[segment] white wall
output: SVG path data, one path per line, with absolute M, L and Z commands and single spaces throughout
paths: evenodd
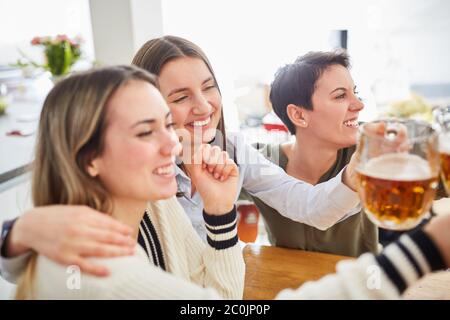
M 371 6 L 372 10 L 378 9 L 378 23 L 368 26 L 368 30 L 377 31 L 385 36 L 385 40 L 392 55 L 400 60 L 406 68 L 411 83 L 450 83 L 450 42 L 450 2 L 446 0 L 432 0 L 428 1 L 414 0 L 383 0 L 374 2 Z
M 80 34 L 86 41 L 83 47 L 87 57 L 93 59 L 93 45 L 88 0 L 41 0 L 37 1 L 33 0 L 0 0 L 0 64 L 6 64 L 15 62 L 20 56 L 16 48 L 20 48 L 35 59 L 39 61 L 43 60 L 42 49 L 30 46 L 31 39 L 36 36 L 54 36 L 58 34 L 66 34 L 72 37 Z
M 98 30 L 102 29 L 95 42 L 101 52 L 99 60 L 105 64 L 128 63 L 136 50 L 146 40 L 163 34 L 174 34 L 186 37 L 199 44 L 211 59 L 223 93 L 227 124 L 237 128 L 235 100 L 237 95 L 235 81 L 246 77 L 261 79 L 265 84 L 270 82 L 277 68 L 309 50 L 329 50 L 328 34 L 331 29 L 349 29 L 349 50 L 352 57 L 354 77 L 366 98 L 368 113 L 373 106 L 370 90 L 372 83 L 386 71 L 389 58 L 396 64 L 397 72 L 405 84 L 450 83 L 450 43 L 449 39 L 450 21 L 450 1 L 444 0 L 343 0 L 339 1 L 325 0 L 283 0 L 273 1 L 245 0 L 212 1 L 204 0 L 117 0 L 113 1 L 91 0 L 91 5 L 99 5 L 103 15 L 94 21 Z M 89 0 L 0 0 L 0 65 L 14 62 L 19 57 L 17 46 L 38 60 L 43 58 L 41 50 L 30 46 L 29 42 L 35 35 L 54 35 L 60 33 L 71 35 L 81 34 L 86 40 L 84 48 L 88 56 L 94 57 L 94 49 L 90 13 Z M 122 20 L 127 20 L 124 29 L 131 29 L 121 41 L 114 31 Z M 127 10 L 117 10 L 119 4 L 125 4 Z M 394 87 L 392 91 L 398 93 L 403 90 Z
M 163 34 L 161 0 L 89 0 L 96 59 L 98 63 L 103 65 L 124 64 L 130 64 L 137 50 L 147 41 Z

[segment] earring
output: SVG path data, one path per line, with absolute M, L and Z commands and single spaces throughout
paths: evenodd
M 305 120 L 301 120 L 300 122 L 302 126 L 307 127 L 307 122 Z

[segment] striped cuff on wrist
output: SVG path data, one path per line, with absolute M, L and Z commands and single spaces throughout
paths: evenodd
M 431 269 L 431 271 L 435 271 L 445 269 L 446 265 L 442 255 L 438 249 L 436 245 L 429 235 L 421 230 L 420 232 L 416 231 L 411 233 L 409 236 L 418 247 L 423 254 Z
M 205 221 L 205 225 L 207 230 L 207 241 L 209 245 L 218 250 L 226 249 L 234 246 L 238 242 L 238 238 L 236 224 L 237 218 L 236 207 L 234 206 L 232 210 L 228 213 L 224 215 L 218 216 L 210 215 L 203 211 L 203 216 Z
M 233 209 L 229 212 L 223 215 L 213 215 L 206 213 L 208 212 L 203 211 L 203 217 L 206 224 L 212 227 L 219 227 L 223 225 L 229 224 L 234 221 L 236 220 L 237 213 L 236 212 L 236 206 L 233 206 Z
M 406 288 L 416 281 L 424 275 L 433 271 L 444 269 L 445 265 L 444 261 L 436 246 L 430 237 L 421 229 L 409 234 L 402 235 L 398 241 L 386 247 L 381 254 L 376 257 L 377 261 L 386 274 L 397 288 L 400 293 L 404 292 Z

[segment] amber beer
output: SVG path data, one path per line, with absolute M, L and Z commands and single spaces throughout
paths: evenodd
M 446 152 L 440 151 L 440 155 L 441 177 L 447 193 L 450 197 L 450 152 Z
M 418 155 L 403 153 L 391 153 L 370 159 L 366 164 L 363 169 L 358 172 L 359 184 L 359 193 L 366 212 L 371 220 L 381 227 L 396 230 L 404 230 L 409 229 L 417 225 L 427 213 L 434 199 L 438 182 L 438 178 L 437 173 L 433 175 L 429 163 Z
M 439 126 L 440 126 L 441 132 L 439 136 L 439 152 L 441 175 L 442 181 L 448 196 L 450 196 L 450 106 L 446 106 L 448 107 L 438 108 L 434 112 L 435 119 Z
M 448 131 L 440 135 L 439 148 L 440 168 L 442 181 L 444 185 L 446 192 L 450 197 L 450 127 Z

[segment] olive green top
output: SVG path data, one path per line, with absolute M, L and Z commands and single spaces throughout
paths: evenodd
M 349 217 L 326 230 L 322 231 L 311 226 L 291 220 L 283 216 L 259 199 L 248 194 L 243 191 L 240 198 L 252 199 L 259 209 L 263 217 L 268 234 L 270 243 L 276 246 L 350 256 L 356 257 L 366 252 L 378 253 L 378 232 L 377 228 L 362 211 Z M 346 166 L 355 150 L 355 146 L 339 150 L 336 161 L 328 171 L 320 178 L 319 183 L 324 182 L 334 177 Z M 279 144 L 275 145 L 266 145 L 258 144 L 257 147 L 262 154 L 269 160 L 277 164 L 286 171 L 288 160 L 286 155 Z

